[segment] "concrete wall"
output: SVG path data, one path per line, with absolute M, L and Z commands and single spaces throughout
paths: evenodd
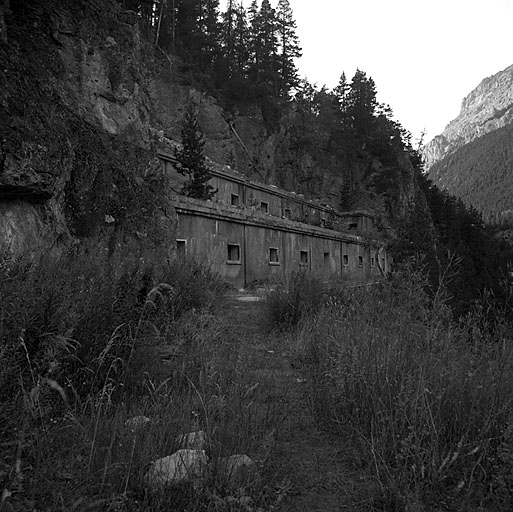
M 267 213 L 272 216 L 280 218 L 290 218 L 297 221 L 317 226 L 324 226 L 341 231 L 351 231 L 355 233 L 369 233 L 375 230 L 375 223 L 372 215 L 367 212 L 355 212 L 341 213 L 306 200 L 301 194 L 296 194 L 279 189 L 272 185 L 263 184 L 249 181 L 243 175 L 231 174 L 217 170 L 211 169 L 212 175 L 210 183 L 217 191 L 212 200 L 222 205 L 234 205 L 232 195 L 238 196 L 238 207 L 251 209 L 255 211 L 262 210 L 262 203 L 267 203 Z M 187 178 L 177 173 L 173 163 L 173 157 L 160 154 L 163 169 L 170 181 L 172 189 L 179 194 Z
M 244 287 L 251 283 L 265 280 L 278 281 L 295 271 L 306 270 L 323 279 L 344 276 L 363 280 L 380 278 L 381 273 L 377 264 L 378 258 L 385 270 L 390 269 L 384 250 L 379 253 L 361 238 L 288 220 L 274 218 L 267 214 L 243 211 L 233 207 L 225 207 L 212 202 L 208 203 L 178 197 L 176 207 L 179 221 L 177 240 L 177 253 L 196 257 L 208 264 L 230 284 L 238 288 Z

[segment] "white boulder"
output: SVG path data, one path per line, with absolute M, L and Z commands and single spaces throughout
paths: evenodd
M 146 482 L 149 487 L 154 490 L 158 490 L 170 485 L 188 481 L 197 481 L 203 478 L 206 472 L 208 460 L 204 450 L 181 449 L 169 456 L 157 460 L 152 463 L 146 475 Z
M 238 454 L 220 459 L 218 467 L 218 475 L 226 485 L 230 488 L 252 487 L 260 484 L 261 478 L 256 464 L 249 456 L 242 454 Z

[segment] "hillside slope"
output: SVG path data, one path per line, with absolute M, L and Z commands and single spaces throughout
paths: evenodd
M 486 220 L 496 222 L 513 217 L 513 124 L 510 124 L 491 132 L 458 149 L 431 167 L 429 175 L 433 181 L 453 194 L 461 198 L 466 204 L 471 205 L 481 212 Z
M 485 78 L 462 102 L 460 114 L 454 120 L 449 123 L 443 132 L 426 145 L 423 151 L 427 170 L 435 164 L 461 147 L 486 134 L 513 122 L 513 65 L 489 77 Z

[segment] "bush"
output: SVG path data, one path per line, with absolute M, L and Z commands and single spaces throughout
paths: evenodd
M 18 264 L 5 267 L 1 277 L 2 301 L 0 305 L 1 397 L 7 402 L 15 396 L 21 382 L 25 389 L 32 389 L 43 378 L 60 382 L 77 399 L 93 394 L 104 387 L 106 381 L 119 384 L 130 382 L 132 391 L 143 373 L 141 365 L 135 364 L 134 356 L 140 343 L 165 339 L 165 331 L 171 323 L 191 309 L 209 308 L 224 289 L 220 279 L 195 261 L 175 263 L 156 262 L 144 256 L 111 257 L 90 246 L 76 255 L 54 260 L 43 258 L 35 265 Z
M 102 510 L 234 510 L 257 510 L 263 502 L 275 499 L 274 488 L 268 493 L 261 487 L 232 491 L 215 471 L 222 456 L 246 452 L 261 465 L 267 460 L 274 430 L 287 416 L 280 403 L 268 401 L 268 389 L 260 385 L 262 378 L 247 371 L 231 328 L 211 311 L 225 289 L 219 278 L 194 260 L 168 264 L 137 255 L 113 258 L 93 250 L 82 250 L 79 254 L 56 261 L 44 258 L 36 265 L 0 265 L 3 299 L 0 312 L 0 447 L 5 455 L 0 462 L 0 477 L 6 477 L 4 486 L 13 493 L 12 502 L 16 510 L 87 510 L 101 506 Z M 206 431 L 208 441 L 206 448 L 212 466 L 201 490 L 188 485 L 172 487 L 165 493 L 149 494 L 143 481 L 149 462 L 178 450 L 177 436 L 198 429 Z M 127 418 L 143 414 L 152 419 L 147 428 L 135 435 L 124 426 Z
M 298 325 L 301 320 L 310 316 L 321 307 L 326 293 L 326 288 L 321 281 L 306 272 L 294 272 L 290 277 L 286 284 L 278 284 L 266 294 L 264 306 L 266 319 L 271 329 L 287 330 Z
M 425 293 L 425 282 L 419 274 L 395 275 L 391 281 L 368 290 L 354 289 L 344 301 L 332 300 L 318 312 L 313 323 L 298 334 L 305 354 L 310 356 L 313 387 L 319 415 L 358 440 L 365 459 L 389 494 L 388 502 L 407 504 L 419 500 L 432 507 L 436 505 L 446 509 L 465 509 L 484 504 L 503 510 L 511 507 L 513 492 L 512 470 L 513 354 L 510 327 L 504 322 L 498 322 L 493 329 L 484 329 L 482 318 L 475 312 L 459 324 L 454 324 L 450 311 L 438 297 L 432 302 Z

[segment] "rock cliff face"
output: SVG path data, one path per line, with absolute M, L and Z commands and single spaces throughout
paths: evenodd
M 270 129 L 264 106 L 248 105 L 226 109 L 216 99 L 194 88 L 174 57 L 165 55 L 141 37 L 136 13 L 124 10 L 115 0 L 16 0 L 0 12 L 0 255 L 26 255 L 43 249 L 59 251 L 85 237 L 100 237 L 111 248 L 133 237 L 145 244 L 173 247 L 176 217 L 155 155 L 157 151 L 169 149 L 168 139 L 180 140 L 183 115 L 187 102 L 193 100 L 199 106 L 199 120 L 206 139 L 205 154 L 217 163 L 230 165 L 251 178 L 324 199 L 338 208 L 345 171 L 327 149 L 328 142 L 321 133 L 316 143 L 302 144 L 303 132 L 311 129 L 293 107 L 279 113 L 279 121 Z M 402 203 L 407 204 L 412 187 L 411 179 L 404 187 Z M 360 170 L 351 170 L 352 175 L 366 173 L 373 162 Z M 372 209 L 374 204 L 359 203 L 356 207 Z
M 435 164 L 461 147 L 490 132 L 498 129 L 513 122 L 513 65 L 500 72 L 483 80 L 462 102 L 460 114 L 445 129 L 443 133 L 437 136 L 425 147 L 424 154 L 427 170 Z

